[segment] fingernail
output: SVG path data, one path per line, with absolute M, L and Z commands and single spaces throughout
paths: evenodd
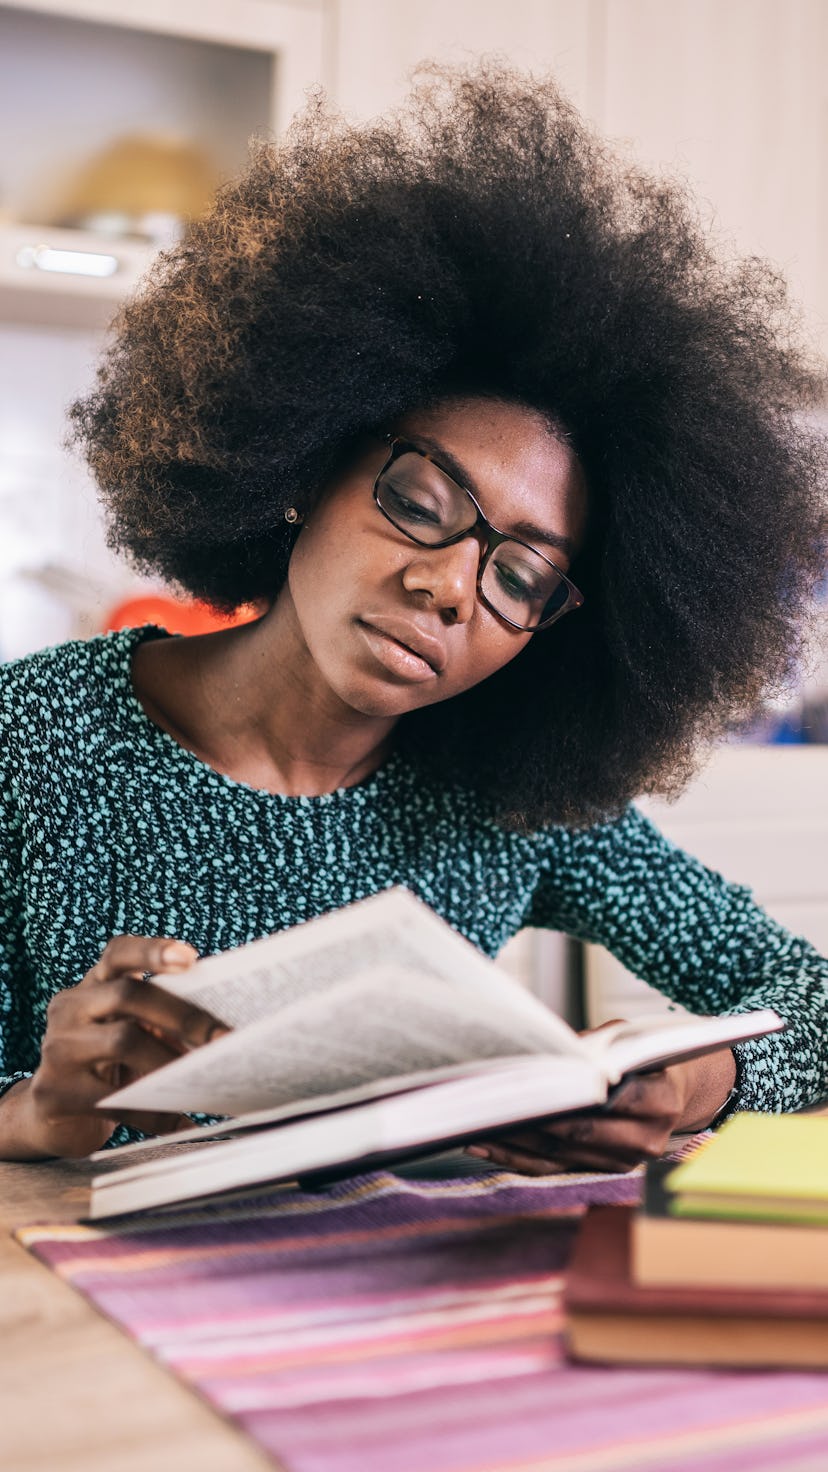
M 190 963 L 195 959 L 196 953 L 194 948 L 184 943 L 174 941 L 166 944 L 162 949 L 161 958 L 164 963 L 185 965 Z
M 465 1153 L 476 1158 L 487 1159 L 491 1159 L 491 1153 L 489 1149 L 483 1146 L 473 1145 L 465 1147 Z

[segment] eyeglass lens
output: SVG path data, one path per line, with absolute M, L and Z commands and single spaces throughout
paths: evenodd
M 388 519 L 401 531 L 419 544 L 439 546 L 471 529 L 477 521 L 477 508 L 465 490 L 445 475 L 435 463 L 414 452 L 402 452 L 380 475 L 376 488 L 377 499 Z M 519 627 L 530 629 L 550 618 L 566 604 L 570 593 L 567 582 L 543 556 L 521 543 L 505 540 L 496 546 L 487 560 L 480 581 L 481 593 L 494 610 Z

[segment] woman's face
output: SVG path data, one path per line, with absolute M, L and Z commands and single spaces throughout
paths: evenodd
M 300 532 L 291 560 L 287 585 L 276 606 L 290 600 L 293 626 L 305 656 L 330 692 L 352 711 L 376 718 L 393 718 L 462 693 L 503 667 L 522 650 L 532 635 L 505 624 L 477 595 L 477 577 L 482 544 L 475 534 L 442 549 L 416 545 L 386 519 L 373 500 L 373 483 L 389 452 L 380 441 L 330 484 Z M 566 571 L 584 539 L 587 494 L 577 457 L 532 410 L 517 405 L 479 398 L 450 401 L 436 408 L 407 414 L 394 431 L 425 451 L 475 496 L 487 518 L 498 528 L 536 546 Z M 555 638 L 554 629 L 537 637 Z

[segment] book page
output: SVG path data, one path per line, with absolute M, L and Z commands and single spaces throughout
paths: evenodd
M 434 978 L 474 999 L 475 1010 L 481 1013 L 499 1002 L 540 1030 L 550 1051 L 583 1055 L 582 1043 L 573 1030 L 407 890 L 397 887 L 274 935 L 205 959 L 183 975 L 154 975 L 156 985 L 203 1008 L 230 1027 L 243 1027 L 294 1003 L 325 994 L 348 979 L 382 965 L 393 965 L 421 978 Z
M 483 1004 L 463 990 L 453 990 L 440 978 L 424 977 L 399 967 L 383 966 L 282 1008 L 274 1015 L 199 1048 L 100 1101 L 103 1111 L 147 1110 L 219 1113 L 233 1115 L 300 1102 L 318 1095 L 350 1090 L 378 1079 L 469 1062 L 525 1054 L 550 1054 L 549 1032 L 511 1003 L 512 981 L 505 980 L 507 1002 L 488 1000 Z M 542 1022 L 552 1015 L 539 1006 Z

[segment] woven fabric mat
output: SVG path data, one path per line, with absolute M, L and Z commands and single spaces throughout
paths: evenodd
M 828 1465 L 828 1377 L 819 1374 L 650 1370 L 577 1366 L 567 1363 L 562 1347 L 561 1277 L 581 1214 L 589 1203 L 633 1203 L 640 1196 L 641 1175 L 537 1178 L 493 1172 L 454 1180 L 412 1180 L 377 1172 L 314 1191 L 271 1187 L 195 1207 L 122 1220 L 117 1226 L 42 1226 L 20 1229 L 19 1240 L 192 1388 L 240 1425 L 260 1446 L 294 1472 L 616 1472 L 626 1469 L 685 1472 L 824 1472 Z

